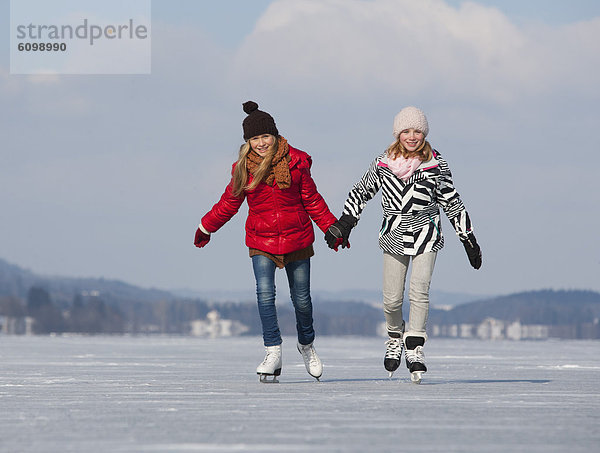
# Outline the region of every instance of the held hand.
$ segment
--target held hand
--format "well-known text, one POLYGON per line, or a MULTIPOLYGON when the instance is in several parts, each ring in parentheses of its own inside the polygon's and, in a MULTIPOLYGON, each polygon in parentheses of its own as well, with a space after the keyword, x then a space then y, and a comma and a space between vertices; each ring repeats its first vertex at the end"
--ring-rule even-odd
POLYGON ((345 214, 342 215, 337 223, 338 226, 341 230, 344 241, 347 245, 343 245, 344 249, 347 246, 349 249, 349 242, 348 242, 351 231, 353 227, 357 224, 358 220, 352 216, 345 214))
POLYGON ((329 247, 333 249, 337 252, 340 245, 344 248, 350 248, 349 237, 351 230, 357 224, 357 219, 349 215, 342 215, 339 220, 330 227, 325 235, 325 239, 329 247))
POLYGON ((337 238, 333 248, 337 253, 338 250, 338 248, 341 244, 342 248, 349 248, 351 247, 349 241, 344 241, 343 238, 337 238))
POLYGON ((208 244, 210 240, 210 234, 207 234, 203 232, 200 228, 198 228, 195 234, 194 243, 195 246, 201 248, 208 244))
POLYGON ((344 246, 344 240, 342 236, 342 232, 337 223, 331 225, 327 232, 325 234, 325 240, 327 243, 328 247, 336 251, 337 252, 340 245, 344 246))
POLYGON ((465 239, 461 238, 464 247, 471 265, 475 269, 480 269, 482 262, 482 257, 481 250, 475 238, 474 234, 471 231, 465 239))

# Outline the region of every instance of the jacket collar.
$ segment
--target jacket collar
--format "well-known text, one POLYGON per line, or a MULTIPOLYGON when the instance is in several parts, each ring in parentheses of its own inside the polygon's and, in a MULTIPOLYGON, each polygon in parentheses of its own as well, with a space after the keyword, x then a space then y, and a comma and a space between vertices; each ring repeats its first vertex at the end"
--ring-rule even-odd
POLYGON ((296 149, 294 148, 288 144, 289 148, 290 163, 289 164, 290 169, 294 167, 300 160, 300 156, 296 149))
POLYGON ((416 171, 426 171, 434 168, 439 166, 439 162, 437 158, 437 152, 436 154, 434 149, 433 152, 432 158, 430 160, 426 162, 422 162, 419 166, 416 171))

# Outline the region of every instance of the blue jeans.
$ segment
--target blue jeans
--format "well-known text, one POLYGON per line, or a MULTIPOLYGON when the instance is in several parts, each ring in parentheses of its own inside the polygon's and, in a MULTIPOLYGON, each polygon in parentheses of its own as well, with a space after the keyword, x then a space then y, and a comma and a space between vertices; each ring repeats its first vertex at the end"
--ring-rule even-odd
MULTIPOLYGON (((264 255, 256 255, 251 258, 256 282, 258 309, 262 325, 264 346, 273 346, 281 344, 282 340, 278 324, 275 302, 276 297, 275 278, 276 264, 264 255)), ((305 345, 312 343, 315 337, 312 314, 312 303, 310 293, 310 259, 295 261, 285 265, 293 306, 295 310, 297 334, 299 343, 305 345)))

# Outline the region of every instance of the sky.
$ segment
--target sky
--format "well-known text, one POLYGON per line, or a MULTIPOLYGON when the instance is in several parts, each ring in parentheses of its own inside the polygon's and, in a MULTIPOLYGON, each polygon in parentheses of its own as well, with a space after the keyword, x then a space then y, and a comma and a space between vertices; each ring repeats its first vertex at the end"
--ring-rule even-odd
MULTIPOLYGON (((313 157, 312 176, 334 215, 339 216, 350 188, 391 141, 393 116, 404 106, 415 105, 425 111, 430 125, 429 141, 448 161, 459 193, 469 212, 484 257, 481 270, 473 270, 448 220, 443 220, 446 246, 438 255, 431 290, 491 295, 542 289, 600 289, 600 200, 596 180, 599 140, 593 130, 600 122, 598 73, 600 69, 600 1, 559 1, 360 0, 152 1, 152 66, 150 75, 71 75, 33 76, 9 74, 9 0, 0 0, 0 179, 0 258, 43 275, 114 278, 141 286, 172 290, 254 290, 254 279, 243 236, 247 205, 200 250, 191 244, 199 220, 221 196, 242 140, 243 101, 252 99, 275 118, 280 134, 313 157)), ((378 232, 382 216, 379 196, 371 201, 350 237, 351 249, 336 253, 328 250, 318 229, 312 266, 312 289, 332 291, 381 288, 382 253, 378 246, 378 232)), ((277 284, 286 289, 284 273, 279 271, 277 284)))

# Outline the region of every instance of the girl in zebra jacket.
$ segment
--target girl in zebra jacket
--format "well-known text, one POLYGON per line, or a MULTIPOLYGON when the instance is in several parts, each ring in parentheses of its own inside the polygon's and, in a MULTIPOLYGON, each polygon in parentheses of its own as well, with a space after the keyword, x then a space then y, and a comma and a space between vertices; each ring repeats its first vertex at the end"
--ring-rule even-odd
POLYGON ((443 209, 464 246, 470 263, 475 269, 479 269, 482 261, 480 248, 476 241, 469 216, 454 186, 448 164, 441 156, 425 139, 429 131, 427 119, 423 112, 415 107, 405 107, 394 118, 393 133, 397 140, 383 153, 375 158, 362 178, 354 185, 345 202, 342 216, 328 231, 325 238, 329 246, 333 248, 341 237, 344 246, 349 246, 348 241, 351 230, 357 223, 366 204, 382 188, 383 220, 379 235, 379 243, 383 253, 383 305, 388 337, 383 365, 391 376, 400 364, 403 346, 405 350, 405 360, 413 381, 418 383, 426 370, 423 347, 427 338, 426 328, 429 306, 429 288, 437 253, 444 246, 439 208, 443 209), (402 308, 406 276, 410 261, 412 261, 409 290, 410 307, 407 328, 403 319, 402 308))

